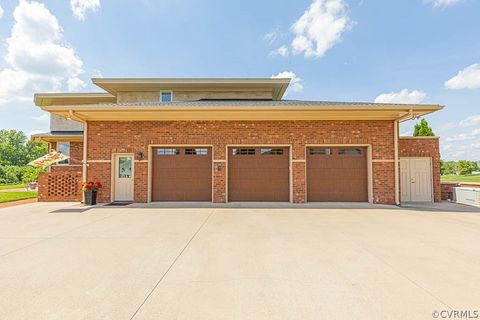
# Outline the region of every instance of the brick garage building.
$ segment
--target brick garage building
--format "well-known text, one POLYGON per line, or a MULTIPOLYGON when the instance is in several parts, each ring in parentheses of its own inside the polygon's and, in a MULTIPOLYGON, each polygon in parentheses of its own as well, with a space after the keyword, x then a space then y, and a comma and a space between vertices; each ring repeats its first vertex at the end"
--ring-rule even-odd
POLYGON ((437 138, 402 138, 398 136, 398 123, 442 109, 437 105, 411 105, 281 100, 290 79, 93 79, 94 83, 107 91, 102 94, 37 94, 35 100, 42 109, 52 113, 52 129, 51 133, 35 135, 35 139, 48 141, 52 149, 69 146, 70 162, 66 165, 53 166, 41 179, 40 200, 47 201, 71 200, 72 188, 58 187, 58 181, 85 180, 101 181, 104 186, 98 197, 101 202, 124 201, 144 202, 157 201, 212 201, 218 203, 233 201, 289 201, 295 203, 318 201, 367 201, 372 203, 395 204, 404 201, 440 201, 439 147, 437 138), (71 178, 61 180, 62 173, 71 178), (60 190, 66 190, 64 200, 60 190))

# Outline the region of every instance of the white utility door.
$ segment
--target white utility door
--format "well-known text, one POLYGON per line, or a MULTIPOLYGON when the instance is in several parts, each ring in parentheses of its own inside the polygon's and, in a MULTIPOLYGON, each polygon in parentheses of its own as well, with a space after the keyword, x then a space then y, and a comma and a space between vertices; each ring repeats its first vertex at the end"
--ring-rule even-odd
POLYGON ((431 158, 424 157, 426 158, 400 158, 401 200, 408 202, 418 202, 433 201, 432 193, 433 195, 432 174, 432 165, 431 158))
POLYGON ((133 172, 133 155, 115 155, 114 186, 114 201, 133 201, 133 172))

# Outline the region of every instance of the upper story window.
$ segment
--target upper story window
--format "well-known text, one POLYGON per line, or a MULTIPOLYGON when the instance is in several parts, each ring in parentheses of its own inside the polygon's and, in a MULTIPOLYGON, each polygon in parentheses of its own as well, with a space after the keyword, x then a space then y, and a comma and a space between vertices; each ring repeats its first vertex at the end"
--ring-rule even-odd
POLYGON ((163 102, 172 102, 173 100, 173 92, 171 91, 161 91, 160 96, 160 101, 163 102))
MULTIPOLYGON (((58 152, 68 157, 70 156, 70 143, 68 142, 57 142, 57 152, 58 152)), ((69 159, 65 159, 57 163, 57 164, 64 165, 68 165, 69 163, 69 159)))

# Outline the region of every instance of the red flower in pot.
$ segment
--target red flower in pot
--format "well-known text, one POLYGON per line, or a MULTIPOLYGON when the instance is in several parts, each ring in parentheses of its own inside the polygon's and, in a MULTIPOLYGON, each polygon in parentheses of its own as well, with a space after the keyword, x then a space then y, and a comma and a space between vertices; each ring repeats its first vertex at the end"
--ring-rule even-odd
POLYGON ((97 193, 102 187, 102 183, 93 181, 90 181, 82 183, 82 191, 84 192, 85 198, 85 204, 88 205, 95 205, 96 203, 97 197, 97 193))

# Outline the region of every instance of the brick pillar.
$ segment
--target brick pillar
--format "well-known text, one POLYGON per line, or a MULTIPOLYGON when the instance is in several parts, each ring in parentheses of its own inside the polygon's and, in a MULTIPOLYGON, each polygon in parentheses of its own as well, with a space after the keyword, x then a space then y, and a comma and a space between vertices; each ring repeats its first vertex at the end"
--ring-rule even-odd
POLYGON ((213 172, 213 203, 226 203, 226 161, 221 161, 215 160, 213 164, 214 165, 213 172))
POLYGON ((143 203, 147 202, 148 192, 148 162, 144 161, 140 162, 135 160, 134 163, 134 201, 136 202, 143 203))
POLYGON ((292 183, 293 195, 293 203, 306 203, 306 180, 305 176, 306 170, 306 161, 297 161, 292 162, 292 173, 293 179, 292 183))

